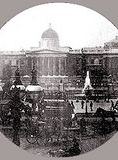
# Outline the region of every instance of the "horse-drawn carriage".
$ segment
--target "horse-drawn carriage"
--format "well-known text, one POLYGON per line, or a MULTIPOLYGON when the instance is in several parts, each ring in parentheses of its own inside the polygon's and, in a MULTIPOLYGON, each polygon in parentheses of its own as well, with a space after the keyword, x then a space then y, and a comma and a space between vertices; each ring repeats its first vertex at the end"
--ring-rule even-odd
POLYGON ((44 110, 43 112, 43 116, 39 119, 37 118, 37 137, 35 138, 31 135, 28 136, 29 140, 28 141, 32 143, 34 143, 36 141, 59 141, 61 139, 62 133, 62 131, 65 135, 64 127, 66 128, 70 126, 71 126, 71 122, 73 110, 71 107, 69 102, 62 99, 44 99, 43 104, 45 104, 44 110), (40 124, 40 122, 42 122, 42 126, 38 124, 40 124))
MULTIPOLYGON (((33 130, 29 132, 27 138, 28 142, 33 143, 37 142, 41 145, 42 144, 46 144, 55 142, 62 143, 62 141, 67 141, 68 143, 75 137, 78 139, 83 136, 87 138, 88 137, 93 136, 104 135, 113 131, 116 129, 116 125, 117 123, 115 120, 115 113, 110 111, 107 111, 101 108, 98 108, 96 112, 93 114, 87 117, 85 116, 84 118, 82 115, 78 115, 79 120, 73 118, 69 115, 68 120, 66 116, 64 118, 64 109, 62 108, 57 108, 52 105, 52 102, 57 102, 56 100, 52 101, 47 100, 47 108, 45 108, 44 115, 44 119, 37 120, 35 124, 35 129, 37 130, 33 131, 33 130), (74 123, 73 122, 79 123, 77 125, 74 123), (70 123, 69 121, 70 119, 70 123)), ((61 103, 63 102, 62 100, 61 103)), ((33 127, 28 127, 31 128, 33 127)))

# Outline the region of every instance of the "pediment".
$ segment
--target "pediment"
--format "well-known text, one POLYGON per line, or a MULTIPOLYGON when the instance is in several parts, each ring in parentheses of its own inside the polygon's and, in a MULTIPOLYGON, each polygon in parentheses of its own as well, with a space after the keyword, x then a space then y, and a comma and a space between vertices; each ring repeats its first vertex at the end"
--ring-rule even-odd
POLYGON ((66 52, 62 52, 61 50, 55 50, 43 49, 39 49, 41 50, 36 50, 32 51, 32 50, 27 53, 27 54, 31 55, 34 54, 32 55, 45 54, 57 54, 55 53, 62 54, 66 54, 66 52))
POLYGON ((58 50, 51 50, 47 49, 43 49, 36 52, 41 53, 64 53, 62 51, 58 50))

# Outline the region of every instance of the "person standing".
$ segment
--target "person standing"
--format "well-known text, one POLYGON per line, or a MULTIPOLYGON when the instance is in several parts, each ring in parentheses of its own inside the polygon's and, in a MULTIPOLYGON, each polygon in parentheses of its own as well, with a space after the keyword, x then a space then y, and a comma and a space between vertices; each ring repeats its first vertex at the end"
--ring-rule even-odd
POLYGON ((82 99, 81 104, 81 108, 84 109, 84 103, 85 103, 82 99))
POLYGON ((76 109, 75 108, 73 101, 71 101, 71 105, 72 109, 76 109))
POLYGON ((115 107, 114 104, 113 100, 111 100, 111 105, 110 109, 111 111, 114 110, 115 107))
POLYGON ((93 111, 93 102, 91 100, 90 105, 90 110, 93 111))
POLYGON ((83 116, 80 120, 80 132, 82 136, 86 131, 86 122, 84 117, 83 116))

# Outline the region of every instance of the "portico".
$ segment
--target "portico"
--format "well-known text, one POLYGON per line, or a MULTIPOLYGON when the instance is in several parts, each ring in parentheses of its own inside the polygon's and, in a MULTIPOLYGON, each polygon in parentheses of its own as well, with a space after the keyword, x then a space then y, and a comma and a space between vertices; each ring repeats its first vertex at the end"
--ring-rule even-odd
POLYGON ((65 82, 65 79, 67 82, 67 53, 65 53, 47 50, 42 50, 44 51, 40 51, 36 53, 31 53, 29 54, 28 52, 28 56, 30 59, 30 64, 32 67, 34 60, 36 65, 37 71, 38 81, 41 83, 50 83, 48 84, 53 83, 59 83, 60 79, 61 80, 65 82))

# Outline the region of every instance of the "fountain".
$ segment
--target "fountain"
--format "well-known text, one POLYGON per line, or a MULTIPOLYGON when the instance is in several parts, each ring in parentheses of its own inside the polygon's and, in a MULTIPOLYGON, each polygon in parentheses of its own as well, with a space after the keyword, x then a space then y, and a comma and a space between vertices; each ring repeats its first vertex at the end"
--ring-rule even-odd
POLYGON ((89 74, 89 71, 87 71, 87 75, 86 75, 84 87, 82 91, 83 95, 84 93, 85 95, 86 102, 85 111, 86 116, 88 114, 88 110, 87 103, 90 98, 91 100, 93 88, 91 85, 89 74))
POLYGON ((86 95, 86 91, 87 91, 90 90, 88 91, 93 90, 93 87, 91 85, 89 73, 89 71, 87 71, 87 75, 86 75, 84 87, 82 91, 82 93, 85 93, 86 95))

